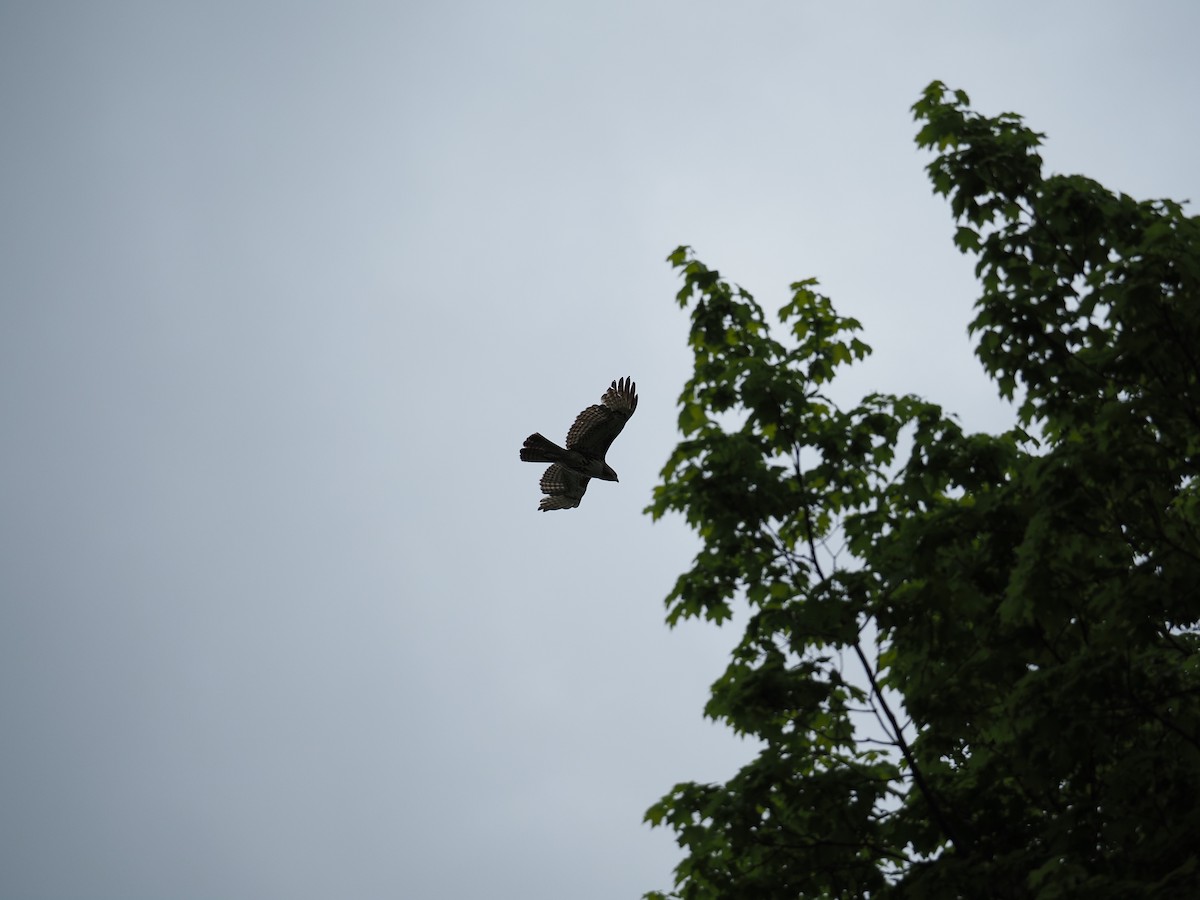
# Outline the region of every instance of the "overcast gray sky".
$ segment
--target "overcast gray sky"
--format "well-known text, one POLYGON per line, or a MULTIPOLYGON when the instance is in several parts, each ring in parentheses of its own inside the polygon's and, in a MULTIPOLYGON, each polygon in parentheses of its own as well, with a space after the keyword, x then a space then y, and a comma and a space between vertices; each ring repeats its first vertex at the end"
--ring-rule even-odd
POLYGON ((1010 421, 971 355, 972 262, 954 251, 948 206, 930 193, 908 108, 933 78, 967 90, 983 112, 1017 111, 1046 133, 1049 168, 1083 173, 1136 196, 1199 196, 1200 7, 1188 2, 536 2, 9 2, 0 7, 0 896, 13 898, 621 898, 668 886, 677 854, 671 835, 641 825, 643 810, 678 781, 727 778, 752 751, 702 719, 701 705, 735 635, 695 624, 667 630, 661 601, 698 546, 679 520, 654 524, 640 512, 676 439, 674 401, 687 375, 686 325, 665 255, 681 242, 775 308, 791 281, 814 275, 878 353, 838 390, 916 392, 958 411, 969 428, 996 430, 1010 421), (539 468, 518 462, 517 447, 533 429, 561 439, 575 414, 623 374, 637 380, 642 404, 610 454, 621 484, 594 483, 579 510, 537 513, 539 468))

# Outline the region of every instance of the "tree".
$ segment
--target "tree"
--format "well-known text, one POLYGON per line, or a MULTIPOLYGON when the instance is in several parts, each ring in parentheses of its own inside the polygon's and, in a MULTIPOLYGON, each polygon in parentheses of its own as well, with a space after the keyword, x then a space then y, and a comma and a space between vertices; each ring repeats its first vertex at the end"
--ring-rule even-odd
POLYGON ((970 110, 967 95, 934 82, 914 106, 918 145, 938 153, 927 171, 959 223, 955 244, 975 257, 982 290, 971 327, 978 357, 1004 397, 1015 400, 1019 427, 1002 434, 967 434, 939 407, 914 396, 871 395, 846 410, 826 396, 835 373, 871 352, 811 280, 797 282, 777 318, 789 333, 780 341, 754 298, 680 247, 668 258, 683 276, 678 302, 690 311, 694 371, 679 399, 682 439, 668 460, 648 511, 655 519, 679 511, 702 538, 702 549, 667 598, 669 624, 691 616, 725 622, 736 600, 749 606, 745 631, 704 712, 761 745, 756 757, 725 784, 680 783, 646 813, 650 824, 672 827, 684 852, 673 893, 650 898, 945 897, 1200 897, 1200 372, 1200 222, 1171 201, 1137 202, 1080 176, 1044 175, 1037 134, 1012 113, 988 118, 970 110))

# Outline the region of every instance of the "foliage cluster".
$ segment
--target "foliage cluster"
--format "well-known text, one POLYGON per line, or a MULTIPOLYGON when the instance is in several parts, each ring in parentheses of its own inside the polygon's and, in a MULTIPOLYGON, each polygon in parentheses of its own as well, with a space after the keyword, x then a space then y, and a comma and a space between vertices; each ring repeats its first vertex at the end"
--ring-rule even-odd
POLYGON ((1200 223, 1171 201, 1138 202, 1080 176, 1044 175, 1038 135, 1012 113, 989 117, 971 111, 966 95, 934 82, 914 106, 918 144, 937 153, 927 172, 958 221, 956 245, 976 257, 981 290, 972 327, 980 360, 1004 396, 1017 402, 1019 427, 999 435, 965 433, 941 408, 917 397, 874 394, 845 410, 827 396, 832 377, 871 351, 811 280, 796 282, 778 317, 789 333, 780 341, 754 298, 680 247, 669 258, 683 278, 677 301, 690 311, 694 372, 679 398, 682 439, 664 468, 649 514, 681 513, 702 539, 702 549, 667 598, 668 619, 728 620, 734 601, 750 606, 746 630, 704 711, 762 745, 756 757, 725 784, 680 783, 646 813, 651 824, 672 827, 684 852, 673 892, 652 898, 940 897, 1200 897, 1200 492, 1200 223), (863 737, 862 713, 875 718, 875 741, 863 737))

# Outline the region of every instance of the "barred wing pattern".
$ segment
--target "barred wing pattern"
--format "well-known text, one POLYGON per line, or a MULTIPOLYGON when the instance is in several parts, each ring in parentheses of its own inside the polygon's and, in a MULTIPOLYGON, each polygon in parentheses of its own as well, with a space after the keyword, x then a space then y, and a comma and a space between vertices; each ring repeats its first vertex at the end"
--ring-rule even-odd
POLYGON ((601 399, 601 404, 588 407, 579 414, 568 433, 566 443, 568 449, 577 450, 595 458, 603 459, 611 444, 624 428, 625 424, 636 409, 638 400, 632 380, 627 377, 612 383, 601 399))
POLYGON ((577 507, 587 488, 589 478, 574 472, 558 463, 547 468, 540 481, 540 490, 549 496, 543 497, 539 505, 541 511, 572 508, 577 507))

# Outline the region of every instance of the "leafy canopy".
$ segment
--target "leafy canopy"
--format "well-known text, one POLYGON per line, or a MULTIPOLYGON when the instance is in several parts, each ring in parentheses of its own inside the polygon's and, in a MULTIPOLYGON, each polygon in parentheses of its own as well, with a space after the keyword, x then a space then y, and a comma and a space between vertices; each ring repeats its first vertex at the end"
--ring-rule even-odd
POLYGON ((679 398, 681 441, 668 460, 648 511, 655 518, 679 512, 702 538, 702 549, 667 598, 669 623, 694 617, 726 622, 736 600, 750 608, 745 632, 704 711, 760 745, 757 756, 725 784, 679 783, 646 813, 649 823, 673 828, 683 850, 673 893, 651 898, 942 897, 1200 897, 1200 532, 1200 223, 1171 201, 1138 202, 1082 177, 1043 174, 1039 135, 1011 113, 988 118, 970 110, 967 95, 934 82, 914 106, 918 145, 937 152, 928 170, 935 192, 950 200, 960 250, 975 256, 982 291, 971 328, 979 358, 1003 396, 1017 402, 1019 428, 999 435, 965 433, 942 409, 915 396, 871 395, 843 410, 825 392, 838 370, 869 354, 857 321, 839 316, 812 279, 796 282, 778 317, 787 333, 778 339, 754 298, 680 247, 668 258, 683 276, 677 302, 690 310, 694 372, 679 398))

